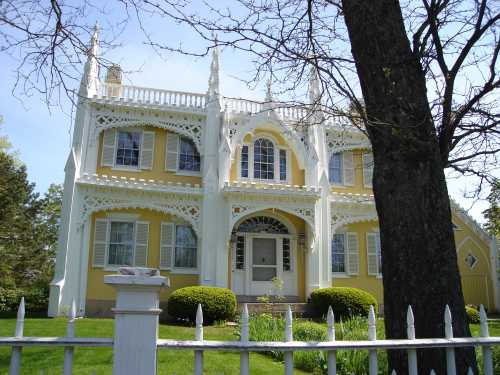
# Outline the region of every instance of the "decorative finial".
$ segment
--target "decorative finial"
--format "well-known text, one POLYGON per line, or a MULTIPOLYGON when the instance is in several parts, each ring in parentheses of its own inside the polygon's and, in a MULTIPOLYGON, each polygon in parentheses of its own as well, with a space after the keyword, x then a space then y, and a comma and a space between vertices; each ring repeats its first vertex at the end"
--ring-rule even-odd
POLYGON ((271 102, 273 101, 272 94, 272 82, 271 78, 269 78, 266 84, 266 94, 265 101, 270 103, 271 102))
POLYGON ((321 96, 319 74, 316 65, 312 65, 310 73, 308 91, 310 104, 319 104, 321 96))
POLYGON ((209 99, 216 98, 219 94, 220 90, 219 89, 219 56, 218 41, 216 33, 212 33, 212 38, 214 42, 214 46, 212 49, 212 59, 210 68, 210 72, 208 90, 208 95, 209 99))

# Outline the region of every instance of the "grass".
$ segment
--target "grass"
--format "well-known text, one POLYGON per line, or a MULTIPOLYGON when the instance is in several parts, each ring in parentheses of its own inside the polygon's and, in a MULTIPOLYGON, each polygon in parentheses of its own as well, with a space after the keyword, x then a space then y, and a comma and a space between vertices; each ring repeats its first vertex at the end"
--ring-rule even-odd
MULTIPOLYGON (((50 375, 62 373, 63 357, 63 349, 37 347, 39 348, 23 348, 22 374, 50 375)), ((111 373, 112 359, 112 350, 108 348, 76 348, 75 355, 74 374, 84 374, 88 375, 94 372, 98 375, 111 373)), ((158 374, 176 374, 193 374, 194 355, 192 351, 160 350, 158 356, 158 374)), ((239 374, 239 353, 211 352, 205 352, 205 374, 239 374)), ((55 319, 29 318, 25 321, 25 336, 64 336, 66 328, 66 320, 61 318, 55 319)), ((113 321, 109 319, 78 319, 76 323, 76 335, 82 337, 113 337, 113 321)), ((261 354, 252 353, 250 361, 251 374, 272 374, 283 373, 283 365, 269 357, 261 354)), ((159 338, 184 339, 194 339, 194 328, 185 326, 167 325, 160 325, 159 338)), ((204 327, 204 335, 207 340, 238 340, 237 331, 232 327, 220 326, 204 327)), ((15 328, 15 319, 11 318, 0 319, 0 336, 12 336, 15 328)), ((0 346, 0 375, 7 374, 10 357, 10 348, 0 346)), ((490 336, 500 336, 500 320, 489 321, 490 336)), ((470 324, 471 331, 474 336, 479 336, 479 324, 470 324)), ((383 321, 379 320, 377 329, 379 338, 383 338, 383 321)), ((309 353, 299 360, 303 363, 314 360, 309 353)), ((282 340, 281 333, 275 337, 266 337, 267 340, 282 340)), ((339 337, 342 328, 337 324, 336 330, 339 337)), ((273 336, 273 330, 268 328, 266 335, 273 336)), ((295 374, 303 374, 308 373, 295 369, 295 374)), ((315 327, 305 326, 306 333, 315 327)), ((359 362, 353 358, 348 362, 359 362)), ((364 336, 364 329, 359 333, 364 336)))
MULTIPOLYGON (((36 347, 38 348, 23 348, 22 365, 22 374, 46 375, 61 374, 63 363, 63 348, 36 347)), ((76 348, 73 374, 78 375, 96 373, 94 375, 111 374, 112 364, 112 348, 76 348)), ((157 366, 159 375, 173 374, 180 375, 193 373, 194 355, 192 351, 176 350, 160 350, 158 354, 157 366)), ((223 352, 205 352, 204 359, 204 374, 239 374, 239 353, 223 352)), ((25 320, 24 336, 64 336, 66 328, 66 318, 50 319, 29 318, 25 320)), ((77 319, 75 327, 76 335, 82 337, 113 337, 113 321, 109 319, 77 319)), ((261 354, 250 353, 250 374, 276 374, 284 372, 283 364, 261 354)), ((160 338, 179 339, 194 339, 194 327, 167 325, 160 325, 159 334, 160 338)), ((204 337, 208 340, 238 340, 235 328, 231 327, 212 326, 204 328, 204 337)), ((10 360, 10 347, 0 347, 0 375, 7 374, 10 360)), ((15 328, 15 319, 0 319, 0 336, 12 336, 15 328)), ((296 369, 296 374, 306 374, 296 369)))

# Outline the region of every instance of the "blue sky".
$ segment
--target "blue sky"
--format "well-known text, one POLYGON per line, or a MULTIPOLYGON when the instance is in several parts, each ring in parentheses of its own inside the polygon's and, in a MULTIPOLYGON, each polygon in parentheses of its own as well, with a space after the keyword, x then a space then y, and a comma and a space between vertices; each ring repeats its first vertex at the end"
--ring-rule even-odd
MULTIPOLYGON (((51 183, 62 183, 64 178, 64 165, 69 151, 72 122, 72 108, 69 102, 49 110, 39 95, 17 98, 11 93, 15 82, 16 59, 5 55, 0 55, 0 67, 3 74, 0 90, 0 113, 4 118, 4 123, 0 130, 0 135, 7 135, 21 159, 27 166, 29 179, 35 183, 37 191, 44 193, 51 183)), ((120 64, 128 73, 125 78, 125 83, 134 85, 185 91, 206 92, 210 62, 209 58, 198 58, 169 54, 160 58, 156 52, 143 44, 143 36, 131 25, 120 37, 122 46, 107 53, 107 58, 120 64)), ((251 66, 249 59, 225 49, 221 54, 221 90, 224 95, 257 99, 264 99, 264 86, 251 92, 238 77, 248 78, 251 73, 251 66)), ((468 178, 448 179, 450 195, 470 213, 478 221, 485 222, 481 212, 488 206, 485 201, 474 201, 464 198, 463 192, 473 187, 474 179, 468 178)), ((174 45, 182 40, 183 44, 195 47, 200 45, 190 33, 169 22, 156 20, 150 24, 153 35, 162 35, 161 39, 174 45)), ((103 33, 106 33, 106 23, 102 20, 98 20, 103 26, 103 33)))

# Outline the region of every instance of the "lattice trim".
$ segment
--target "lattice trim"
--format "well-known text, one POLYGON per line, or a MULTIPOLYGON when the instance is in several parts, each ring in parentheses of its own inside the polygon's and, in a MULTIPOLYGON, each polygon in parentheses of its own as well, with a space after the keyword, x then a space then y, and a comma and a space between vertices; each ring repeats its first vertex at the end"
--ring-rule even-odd
POLYGON ((199 202, 180 198, 182 197, 161 197, 155 198, 148 195, 136 195, 128 193, 126 197, 116 197, 115 194, 88 191, 84 196, 81 214, 82 223, 90 218, 91 214, 96 212, 114 209, 146 209, 176 216, 181 218, 189 222, 197 234, 200 235, 199 231, 201 214, 201 206, 199 202))
POLYGON ((202 127, 205 122, 204 117, 188 114, 183 114, 165 113, 148 110, 132 110, 134 109, 120 110, 97 109, 94 116, 94 120, 96 131, 96 138, 103 129, 113 128, 135 126, 135 127, 152 126, 173 131, 188 137, 192 139, 201 154, 202 149, 201 145, 202 133, 202 127))
POLYGON ((235 203, 231 205, 231 228, 241 219, 245 216, 249 215, 256 212, 261 211, 268 209, 275 208, 299 217, 305 221, 314 229, 314 205, 306 206, 288 206, 280 204, 279 206, 271 204, 266 204, 264 201, 263 203, 253 204, 239 203, 235 203))

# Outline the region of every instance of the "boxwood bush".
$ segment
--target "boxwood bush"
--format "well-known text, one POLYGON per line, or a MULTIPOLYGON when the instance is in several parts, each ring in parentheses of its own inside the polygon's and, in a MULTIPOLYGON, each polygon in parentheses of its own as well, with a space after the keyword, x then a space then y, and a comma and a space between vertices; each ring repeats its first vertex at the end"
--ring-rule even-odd
POLYGON ((227 288, 223 288, 203 286, 193 286, 177 289, 171 294, 168 300, 167 310, 169 315, 177 319, 195 322, 198 303, 202 305, 204 324, 211 324, 216 321, 226 320, 231 319, 234 315, 236 307, 236 298, 233 292, 227 288))
POLYGON ((325 316, 328 310, 328 307, 331 306, 333 310, 336 319, 354 316, 368 316, 370 305, 374 306, 375 311, 377 311, 377 302, 374 296, 367 292, 360 289, 347 287, 330 287, 314 290, 311 294, 311 300, 316 313, 320 316, 325 316))
POLYGON ((35 287, 25 289, 17 288, 4 288, 0 287, 0 313, 16 313, 18 309, 21 298, 25 297, 25 306, 27 312, 46 312, 48 307, 48 298, 49 292, 48 287, 33 286, 35 287))
POLYGON ((480 323, 480 316, 479 311, 475 308, 471 306, 467 306, 465 307, 468 320, 468 323, 476 324, 480 323))

